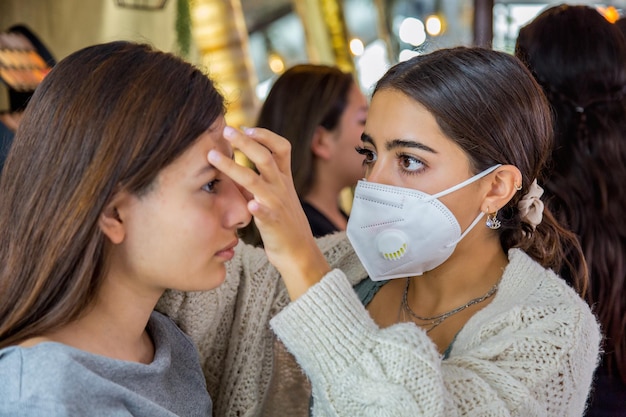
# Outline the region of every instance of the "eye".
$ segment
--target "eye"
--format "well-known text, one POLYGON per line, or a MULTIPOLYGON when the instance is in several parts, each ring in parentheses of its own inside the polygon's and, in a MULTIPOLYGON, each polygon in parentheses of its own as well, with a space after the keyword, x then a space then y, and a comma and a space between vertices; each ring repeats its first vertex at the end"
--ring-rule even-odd
POLYGON ((397 157, 399 161, 399 164, 403 170, 411 174, 422 172, 426 165, 419 159, 413 156, 404 154, 398 154, 397 157))
POLYGON ((373 164, 376 160, 377 159, 376 154, 372 151, 368 149, 361 147, 356 146, 358 147, 355 147, 356 152, 364 156, 363 165, 369 165, 373 164))
POLYGON ((207 192, 210 193, 215 193, 216 191, 217 185, 222 181, 219 179, 215 179, 211 181, 202 186, 202 190, 207 192))

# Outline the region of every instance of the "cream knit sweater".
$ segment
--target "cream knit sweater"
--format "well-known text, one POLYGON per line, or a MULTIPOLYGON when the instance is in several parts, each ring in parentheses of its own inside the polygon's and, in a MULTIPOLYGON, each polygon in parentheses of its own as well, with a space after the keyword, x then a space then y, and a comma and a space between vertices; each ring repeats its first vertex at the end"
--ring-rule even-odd
POLYGON ((276 270, 269 264, 263 250, 240 244, 236 250, 236 257, 229 263, 226 281, 215 291, 190 293, 167 292, 156 308, 172 317, 198 346, 209 392, 214 401, 214 416, 306 416, 309 401, 306 381, 277 341, 268 324, 273 316, 272 326, 309 376, 314 391, 316 416, 538 416, 579 416, 583 411, 598 353, 599 335, 598 325, 586 304, 558 277, 542 268, 519 250, 512 250, 498 293, 490 304, 474 316, 457 336, 449 359, 443 362, 434 345, 422 330, 407 322, 380 330, 373 322, 351 288, 366 275, 343 232, 317 240, 334 270, 288 308, 289 298, 276 270))
POLYGON ((424 331, 411 323, 402 323, 383 329, 377 327, 355 294, 344 274, 338 270, 332 271, 324 279, 273 319, 271 325, 287 348, 292 352, 311 380, 314 397, 314 416, 558 416, 582 416, 599 352, 600 333, 597 321, 585 302, 561 279, 552 272, 544 269, 520 250, 513 249, 496 295, 492 302, 470 319, 456 337, 449 358, 444 361, 424 331))

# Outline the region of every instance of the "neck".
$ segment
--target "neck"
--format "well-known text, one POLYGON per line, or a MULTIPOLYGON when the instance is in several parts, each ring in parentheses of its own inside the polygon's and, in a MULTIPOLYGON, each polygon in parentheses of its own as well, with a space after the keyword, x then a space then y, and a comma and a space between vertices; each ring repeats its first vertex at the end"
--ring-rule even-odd
POLYGON ((407 296, 411 302, 411 306, 420 306, 415 311, 424 316, 433 316, 451 310, 487 293, 500 280, 504 268, 508 263, 508 258, 501 248, 498 241, 494 238, 494 242, 482 243, 478 245, 468 240, 459 244, 451 257, 442 265, 417 277, 412 278, 407 296), (475 247, 479 248, 480 253, 476 253, 475 247))
POLYGON ((156 303, 162 292, 154 291, 150 293, 145 291, 141 292, 129 285, 128 280, 116 279, 110 276, 105 279, 102 287, 96 299, 79 319, 46 336, 47 340, 56 341, 92 353, 117 359, 145 363, 151 362, 154 355, 154 347, 152 341, 146 331, 146 326, 156 303))
POLYGON ((339 206, 339 195, 341 191, 341 188, 337 189, 335 188, 314 186, 309 193, 306 194, 303 199, 314 207, 341 230, 345 230, 347 223, 347 221, 339 206))

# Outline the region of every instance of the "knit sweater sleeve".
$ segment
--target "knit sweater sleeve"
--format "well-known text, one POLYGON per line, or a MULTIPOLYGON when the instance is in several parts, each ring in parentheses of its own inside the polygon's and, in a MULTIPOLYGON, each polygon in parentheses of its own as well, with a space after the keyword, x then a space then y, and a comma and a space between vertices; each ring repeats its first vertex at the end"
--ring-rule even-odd
POLYGON ((334 270, 304 295, 274 318, 270 324, 278 337, 293 354, 309 377, 313 388, 315 416, 450 416, 465 415, 496 416, 571 416, 582 415, 598 353, 599 334, 596 321, 582 301, 568 304, 571 308, 541 310, 541 306, 528 305, 518 308, 495 307, 462 331, 461 340, 456 342, 450 359, 442 360, 435 346, 423 330, 410 323, 402 323, 382 329, 376 325, 360 302, 342 271, 334 270), (531 310, 527 315, 520 310, 531 310))

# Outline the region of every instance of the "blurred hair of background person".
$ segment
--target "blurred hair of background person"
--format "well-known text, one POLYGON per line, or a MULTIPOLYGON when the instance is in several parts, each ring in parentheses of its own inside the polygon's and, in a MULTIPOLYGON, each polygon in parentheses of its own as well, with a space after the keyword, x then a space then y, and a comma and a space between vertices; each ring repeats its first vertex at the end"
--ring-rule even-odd
POLYGON ((626 39, 626 17, 620 17, 615 23, 615 24, 620 30, 625 37, 626 39))
MULTIPOLYGON (((590 281, 586 299, 593 308, 601 323, 604 336, 603 361, 597 373, 588 416, 626 416, 626 247, 626 223, 623 219, 626 208, 626 194, 623 189, 626 182, 626 44, 616 25, 610 23, 593 8, 585 6, 558 5, 545 10, 520 31, 516 46, 516 55, 526 63, 542 86, 551 103, 555 118, 555 146, 553 151, 551 168, 544 187, 549 205, 561 222, 574 231, 580 238, 590 273, 590 281)), ((559 271, 564 278, 569 278, 566 271, 559 271)))
POLYGON ((16 24, 0 34, 0 79, 7 87, 9 98, 9 109, 0 110, 0 174, 17 128, 21 120, 23 112, 35 89, 56 62, 53 56, 41 41, 26 25, 16 24))
MULTIPOLYGON (((361 144, 361 135, 364 128, 368 105, 367 100, 352 75, 332 66, 308 64, 301 64, 292 67, 280 76, 273 85, 260 111, 256 126, 269 129, 288 139, 292 146, 292 172, 295 186, 315 237, 320 237, 346 228, 348 216, 339 203, 341 190, 356 184, 363 176, 362 157, 355 152, 355 148, 361 144)), ((255 227, 252 222, 245 231, 243 239, 255 245, 262 245, 255 227)))

